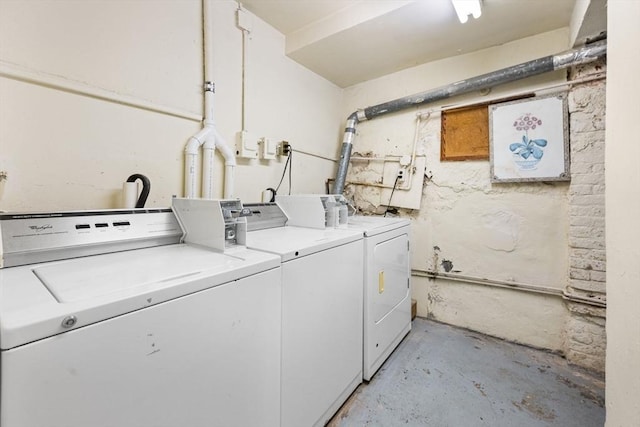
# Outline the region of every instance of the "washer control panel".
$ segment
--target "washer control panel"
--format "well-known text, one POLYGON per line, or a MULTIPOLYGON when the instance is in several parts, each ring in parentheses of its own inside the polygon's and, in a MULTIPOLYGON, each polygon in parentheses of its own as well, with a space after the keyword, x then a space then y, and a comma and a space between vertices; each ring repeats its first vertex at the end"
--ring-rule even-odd
POLYGON ((251 215, 251 209, 245 208, 239 199, 225 199, 219 200, 203 199, 172 198, 172 208, 185 233, 183 240, 188 243, 197 244, 223 252, 234 247, 246 245, 247 217, 251 215))
POLYGON ((79 211, 38 213, 0 213, 0 231, 2 239, 0 267, 6 267, 91 255, 129 249, 135 249, 179 242, 183 233, 171 209, 136 209, 126 210, 79 211))

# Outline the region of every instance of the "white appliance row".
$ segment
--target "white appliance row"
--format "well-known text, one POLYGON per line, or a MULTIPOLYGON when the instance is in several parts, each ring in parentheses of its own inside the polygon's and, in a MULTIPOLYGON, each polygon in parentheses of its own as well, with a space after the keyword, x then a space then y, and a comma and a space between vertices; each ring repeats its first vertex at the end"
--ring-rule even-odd
POLYGON ((275 203, 243 205, 237 200, 173 199, 173 209, 147 209, 10 214, 0 214, 0 421, 1 427, 82 426, 273 426, 296 427, 324 425, 363 380, 369 381, 410 329, 409 225, 407 220, 364 217, 347 217, 343 200, 333 196, 288 196, 275 203))

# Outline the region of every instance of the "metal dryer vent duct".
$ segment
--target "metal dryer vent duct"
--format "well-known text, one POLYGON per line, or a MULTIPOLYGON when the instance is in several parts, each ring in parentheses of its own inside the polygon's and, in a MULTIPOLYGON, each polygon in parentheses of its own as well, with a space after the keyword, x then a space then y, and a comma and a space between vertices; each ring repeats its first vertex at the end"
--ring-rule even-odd
POLYGON ((352 149, 352 145, 356 132, 356 127, 359 122, 372 119, 412 107, 418 106, 459 95, 496 86, 540 74, 594 61, 606 54, 606 39, 583 47, 558 54, 544 57, 457 82, 428 91, 400 98, 356 111, 349 116, 347 120, 338 168, 332 194, 343 194, 352 149))

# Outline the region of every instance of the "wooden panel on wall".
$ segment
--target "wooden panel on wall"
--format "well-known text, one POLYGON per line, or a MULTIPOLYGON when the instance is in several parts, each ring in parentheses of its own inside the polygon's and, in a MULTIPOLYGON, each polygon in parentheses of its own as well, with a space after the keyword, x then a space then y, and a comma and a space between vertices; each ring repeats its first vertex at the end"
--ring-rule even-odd
POLYGON ((487 104, 482 104, 456 109, 442 111, 441 130, 441 161, 476 160, 489 160, 489 135, 488 108, 487 104))

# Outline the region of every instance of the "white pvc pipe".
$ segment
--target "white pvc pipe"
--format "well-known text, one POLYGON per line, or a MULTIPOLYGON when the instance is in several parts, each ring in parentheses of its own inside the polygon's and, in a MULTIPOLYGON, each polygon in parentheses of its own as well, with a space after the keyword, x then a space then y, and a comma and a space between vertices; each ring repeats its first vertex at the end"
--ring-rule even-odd
MULTIPOLYGON (((213 82, 213 57, 212 53, 213 47, 213 10, 211 6, 211 0, 202 0, 203 20, 203 51, 204 73, 204 80, 206 81, 213 82)), ((205 119, 213 119, 213 110, 210 111, 211 115, 207 116, 208 109, 206 107, 205 115, 205 119)), ((213 108, 213 104, 211 101, 211 109, 213 108)), ((207 101, 205 95, 205 104, 207 101)))
POLYGON ((199 169, 198 166, 198 158, 199 148, 201 144, 198 138, 202 133, 202 129, 198 134, 190 138, 185 148, 185 166, 184 164, 185 182, 184 197, 189 198, 195 198, 197 189, 197 178, 199 169))
POLYGON ((185 148, 185 186, 184 197, 189 198, 195 198, 197 195, 197 180, 199 169, 198 165, 199 149, 201 145, 203 145, 211 131, 206 127, 190 138, 185 148))
POLYGON ((224 198, 227 199, 234 198, 235 169, 235 165, 231 165, 227 164, 225 167, 224 195, 224 198))
POLYGON ((214 176, 213 178, 214 168, 215 144, 212 140, 214 138, 208 138, 207 142, 203 145, 202 175, 202 199, 213 199, 213 186, 214 176))
MULTIPOLYGON (((411 189, 414 172, 415 166, 416 154, 420 133, 420 129, 423 117, 421 114, 417 114, 416 123, 416 127, 415 131, 412 151, 411 160, 408 170, 407 176, 405 180, 405 185, 397 188, 399 190, 403 190, 408 191, 411 189)), ((427 115, 427 120, 429 117, 427 115)))
POLYGON ((236 166, 235 154, 232 148, 228 145, 224 139, 217 130, 218 129, 213 128, 212 130, 214 134, 215 138, 215 144, 216 148, 220 150, 221 153, 225 160, 226 165, 236 166))
POLYGON ((198 156, 196 155, 185 152, 185 183, 184 198, 195 198, 197 189, 197 182, 196 178, 198 170, 197 161, 198 156))
MULTIPOLYGON (((206 126, 215 127, 215 114, 214 95, 214 90, 205 90, 204 95, 204 125, 206 126)), ((211 82, 211 80, 206 80, 207 82, 211 82)))
POLYGON ((224 194, 223 198, 234 198, 235 171, 236 163, 235 154, 233 150, 225 141, 218 131, 214 127, 213 130, 215 137, 215 145, 220 151, 225 160, 224 194))
POLYGON ((204 100, 204 127, 197 134, 190 138, 185 149, 185 198, 195 198, 197 189, 196 178, 198 170, 197 163, 200 147, 202 147, 203 154, 202 163, 202 198, 209 199, 213 198, 215 150, 219 149, 225 160, 224 198, 232 198, 234 191, 234 176, 236 163, 234 151, 225 141, 215 127, 214 114, 214 91, 212 75, 213 66, 212 43, 213 14, 211 12, 211 0, 203 0, 203 56, 205 84, 211 86, 205 87, 204 100))

